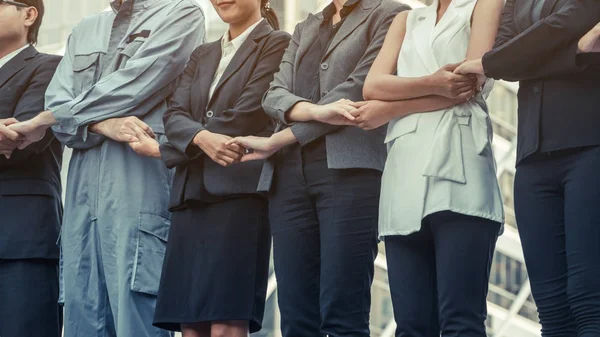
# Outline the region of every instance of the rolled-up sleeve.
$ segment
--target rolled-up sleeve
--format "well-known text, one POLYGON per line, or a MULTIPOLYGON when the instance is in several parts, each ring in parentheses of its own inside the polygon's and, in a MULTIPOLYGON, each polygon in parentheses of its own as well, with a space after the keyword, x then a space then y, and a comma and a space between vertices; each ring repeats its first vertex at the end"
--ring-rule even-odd
POLYGON ((184 6, 179 6, 166 16, 165 20, 156 31, 152 33, 140 48, 128 61, 125 67, 104 77, 89 89, 74 98, 72 87, 72 54, 59 67, 57 81, 53 80, 47 94, 48 106, 59 124, 52 128, 58 137, 69 140, 73 143, 86 143, 89 137, 101 137, 88 132, 87 126, 107 119, 130 116, 142 117, 172 93, 175 79, 182 72, 191 52, 201 43, 204 36, 204 17, 200 8, 191 4, 184 6))

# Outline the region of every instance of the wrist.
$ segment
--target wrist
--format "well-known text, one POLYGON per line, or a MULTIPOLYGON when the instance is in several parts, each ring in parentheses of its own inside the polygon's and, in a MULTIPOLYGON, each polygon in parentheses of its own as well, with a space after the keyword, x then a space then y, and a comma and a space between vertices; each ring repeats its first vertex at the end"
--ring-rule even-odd
POLYGON ((160 150, 160 145, 157 143, 153 145, 151 156, 158 159, 162 158, 160 150))
POLYGON ((47 110, 42 112, 36 117, 34 119, 35 123, 37 127, 41 127, 48 128, 58 123, 51 111, 47 110))
POLYGON ((193 143, 199 146, 205 141, 206 137, 210 135, 211 133, 210 131, 206 130, 201 130, 195 135, 193 139, 193 143))

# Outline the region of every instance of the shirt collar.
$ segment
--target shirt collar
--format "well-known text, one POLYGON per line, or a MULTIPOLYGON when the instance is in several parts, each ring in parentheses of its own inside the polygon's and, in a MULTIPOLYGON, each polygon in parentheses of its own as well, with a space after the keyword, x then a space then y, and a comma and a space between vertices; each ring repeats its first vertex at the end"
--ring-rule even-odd
POLYGON ((26 44, 26 45, 14 51, 0 59, 0 68, 1 68, 5 65, 11 60, 15 57, 22 51, 29 47, 29 44, 26 44))
MULTIPOLYGON (((360 2, 362 0, 348 0, 343 6, 342 10, 340 11, 340 15, 342 20, 345 19, 360 2)), ((332 2, 326 7, 325 7, 322 13, 325 20, 326 21, 331 21, 336 12, 336 8, 334 3, 332 2)))
POLYGON ((121 0, 113 0, 110 4, 111 7, 114 13, 118 13, 121 9, 122 6, 127 2, 129 6, 130 4, 135 11, 136 8, 140 9, 138 8, 143 5, 149 0, 123 0, 123 4, 122 5, 121 0))
POLYGON ((252 32, 264 19, 263 17, 262 19, 256 22, 256 23, 249 27, 241 34, 232 40, 229 40, 230 38, 229 30, 226 32, 221 40, 221 45, 223 52, 229 44, 233 45, 234 51, 237 51, 246 40, 252 32))

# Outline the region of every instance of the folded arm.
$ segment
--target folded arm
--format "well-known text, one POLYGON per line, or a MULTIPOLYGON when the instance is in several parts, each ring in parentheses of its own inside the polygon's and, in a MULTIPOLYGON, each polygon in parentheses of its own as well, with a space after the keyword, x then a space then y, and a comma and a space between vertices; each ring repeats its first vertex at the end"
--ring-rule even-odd
POLYGON ((511 80, 516 81, 579 73, 586 69, 586 65, 578 61, 578 41, 600 21, 600 0, 570 0, 561 9, 536 23, 518 35, 514 21, 515 0, 507 0, 502 19, 501 26, 495 47, 483 57, 483 67, 486 75, 491 78, 511 80))
MULTIPOLYGON (((141 117, 171 94, 174 81, 183 69, 193 49, 201 42, 204 35, 204 19, 200 8, 191 6, 177 8, 143 44, 140 48, 127 62, 126 66, 104 77, 89 89, 74 98, 72 87, 72 56, 73 49, 69 50, 69 56, 53 80, 46 96, 49 109, 58 123, 54 128, 57 135, 68 144, 86 146, 89 135, 88 127, 92 124, 113 118, 132 116, 141 117)), ((101 140, 101 135, 95 135, 94 138, 101 140)), ((97 141, 92 141, 93 147, 97 141)))
MULTIPOLYGON (((395 6, 393 10, 382 13, 382 17, 377 27, 363 56, 358 63, 354 70, 345 81, 338 85, 326 94, 318 103, 318 105, 325 105, 334 103, 344 99, 348 99, 352 101, 359 101, 363 99, 363 88, 367 75, 381 48, 388 30, 395 17, 402 11, 409 8, 405 6, 395 6)), ((310 121, 297 123, 291 126, 291 130, 300 144, 305 145, 313 141, 338 130, 344 126, 328 124, 316 121, 310 121)))

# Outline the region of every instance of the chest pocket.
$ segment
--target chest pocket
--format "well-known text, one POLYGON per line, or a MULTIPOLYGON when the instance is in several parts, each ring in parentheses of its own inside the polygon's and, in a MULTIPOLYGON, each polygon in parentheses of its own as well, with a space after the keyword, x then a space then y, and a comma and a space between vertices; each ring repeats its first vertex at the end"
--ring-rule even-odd
POLYGON ((123 69, 126 65, 129 60, 130 59, 134 56, 143 44, 145 42, 145 38, 136 38, 136 39, 129 43, 120 51, 119 56, 120 57, 118 69, 123 69))
POLYGON ((73 69, 74 73, 73 84, 73 89, 77 95, 90 88, 98 80, 99 72, 100 57, 101 53, 93 53, 87 54, 75 55, 73 61, 73 69))

